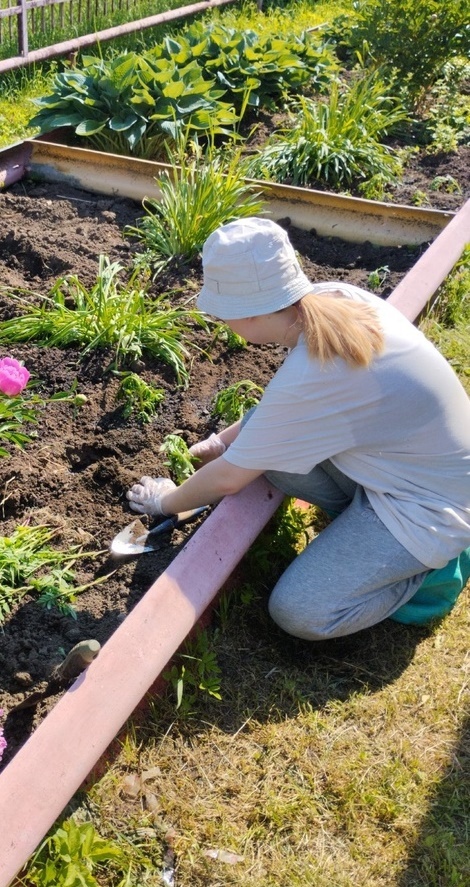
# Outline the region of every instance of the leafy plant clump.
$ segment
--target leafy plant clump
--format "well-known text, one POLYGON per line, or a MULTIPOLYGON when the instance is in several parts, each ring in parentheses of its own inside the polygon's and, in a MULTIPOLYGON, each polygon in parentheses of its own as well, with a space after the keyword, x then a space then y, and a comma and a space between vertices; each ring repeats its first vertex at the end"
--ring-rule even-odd
MULTIPOLYGON (((91 822, 76 823, 71 817, 54 828, 41 844, 29 863, 27 871, 27 882, 41 887, 97 887, 102 882, 100 876, 108 873, 110 864, 122 873, 125 869, 125 854, 118 843, 101 837, 91 822)), ((120 879, 120 884, 124 887, 126 881, 120 879)))
POLYGON ((129 52, 107 59, 89 55, 82 58, 82 67, 56 73, 51 93, 34 101, 38 111, 29 122, 43 134, 63 125, 73 128, 76 135, 86 137, 94 147, 110 152, 135 155, 144 158, 157 158, 167 141, 175 142, 182 131, 231 136, 248 106, 272 105, 277 98, 299 90, 302 85, 326 82, 326 72, 334 66, 332 50, 325 47, 316 48, 309 34, 289 39, 229 29, 219 23, 203 31, 198 25, 190 27, 185 35, 167 37, 150 51, 141 54, 129 52))
POLYGON ((146 214, 135 227, 128 226, 126 232, 141 241, 145 252, 135 257, 138 265, 150 266, 159 269, 170 261, 187 262, 197 255, 209 235, 222 224, 240 218, 256 215, 262 211, 264 204, 258 193, 245 180, 241 152, 233 149, 216 151, 212 148, 204 152, 196 142, 189 147, 192 152, 188 155, 183 142, 177 152, 169 152, 169 160, 173 168, 171 172, 164 170, 157 181, 161 194, 160 199, 144 198, 143 205, 146 214))
POLYGON ((160 405, 164 399, 164 390, 147 383, 136 373, 123 373, 116 397, 118 402, 123 402, 123 414, 126 419, 134 413, 138 421, 144 424, 149 423, 154 417, 158 411, 160 405))
POLYGON ((399 157, 380 140, 408 116, 397 99, 387 94, 383 82, 373 73, 357 80, 348 88, 341 87, 337 82, 332 83, 328 102, 316 101, 302 96, 293 106, 292 126, 274 133, 249 165, 249 172, 253 177, 306 186, 318 179, 326 181, 333 187, 345 187, 380 175, 384 181, 392 181, 402 171, 399 157))
POLYGON ((177 483, 180 484, 195 472, 195 461, 189 452, 189 448, 183 438, 177 433, 167 434, 159 450, 159 451, 167 456, 167 460, 164 464, 169 467, 177 483))
POLYGON ((181 716, 185 717, 191 714, 198 699, 203 694, 207 694, 215 699, 220 700, 221 671, 215 652, 212 648, 212 641, 207 631, 203 629, 198 631, 197 635, 185 642, 182 653, 177 657, 177 661, 162 675, 173 687, 176 698, 176 708, 181 716))
POLYGON ((33 341, 42 344, 64 347, 77 344, 85 354, 96 348, 113 348, 115 365, 122 365, 126 360, 139 358, 145 351, 172 367, 180 384, 189 378, 185 363, 189 352, 186 345, 190 343, 190 323, 197 323, 205 327, 206 322, 201 314, 194 309, 171 307, 165 294, 151 300, 135 272, 127 284, 120 281, 122 266, 101 255, 96 283, 88 291, 75 274, 58 279, 39 307, 14 292, 9 292, 9 298, 24 308, 25 314, 0 323, 0 343, 33 341))
POLYGON ((76 134, 88 138, 93 146, 101 150, 123 154, 132 154, 144 158, 156 158, 168 139, 176 140, 179 133, 188 127, 195 131, 209 130, 214 133, 228 132, 227 127, 233 127, 238 118, 229 104, 222 101, 223 90, 215 89, 214 80, 204 78, 196 59, 180 68, 173 58, 156 57, 153 53, 140 55, 131 52, 109 59, 86 57, 82 58, 83 70, 64 71, 56 75, 51 94, 34 101, 39 110, 29 123, 38 128, 41 134, 62 126, 73 127, 76 134))
POLYGON ((303 88, 318 89, 325 86, 333 73, 337 70, 338 64, 331 47, 326 42, 319 42, 317 36, 305 30, 299 35, 279 35, 266 29, 256 30, 249 28, 228 27, 220 22, 206 22, 194 22, 184 33, 174 37, 168 37, 152 52, 157 56, 172 58, 183 67, 196 57, 206 76, 215 77, 218 86, 224 89, 224 98, 233 103, 241 119, 247 107, 277 110, 280 100, 286 100, 289 96, 300 92, 303 88))
POLYGON ((212 415, 224 420, 228 425, 232 424, 242 418, 247 411, 258 404, 263 392, 263 388, 250 380, 243 380, 234 384, 219 392, 214 399, 212 407, 212 415))

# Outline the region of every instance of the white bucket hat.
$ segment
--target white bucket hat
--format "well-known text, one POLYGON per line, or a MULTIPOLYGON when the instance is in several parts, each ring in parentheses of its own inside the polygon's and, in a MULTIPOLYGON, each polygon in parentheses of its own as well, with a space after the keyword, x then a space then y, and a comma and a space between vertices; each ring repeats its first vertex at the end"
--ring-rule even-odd
POLYGON ((304 295, 312 290, 312 285, 301 269, 292 246, 284 229, 269 219, 252 217, 234 221, 220 227, 209 236, 204 245, 202 253, 204 283, 197 300, 198 308, 223 320, 233 320, 275 312, 295 303, 304 295))

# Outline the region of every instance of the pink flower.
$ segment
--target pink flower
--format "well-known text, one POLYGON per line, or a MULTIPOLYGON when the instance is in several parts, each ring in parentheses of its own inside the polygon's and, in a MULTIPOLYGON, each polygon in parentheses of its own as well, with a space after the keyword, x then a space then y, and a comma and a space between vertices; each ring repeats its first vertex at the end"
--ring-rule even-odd
MULTIPOLYGON (((0 762, 2 759, 3 753, 5 749, 7 746, 7 742, 3 734, 3 728, 0 727, 0 762)), ((4 715, 3 709, 0 709, 0 716, 4 715)))
POLYGON ((26 386, 30 377, 30 373, 20 362, 13 358, 6 357, 0 360, 0 392, 9 396, 17 396, 26 386))

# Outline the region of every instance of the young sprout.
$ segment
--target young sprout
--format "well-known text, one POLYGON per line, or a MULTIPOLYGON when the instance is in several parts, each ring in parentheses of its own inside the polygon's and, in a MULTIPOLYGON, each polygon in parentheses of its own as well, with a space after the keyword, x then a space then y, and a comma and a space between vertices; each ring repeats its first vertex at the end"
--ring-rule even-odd
POLYGON ((378 268, 371 272, 368 276, 368 284, 370 288, 374 290, 378 290, 384 283, 390 274, 390 270, 389 266, 385 265, 378 268))
POLYGON ((159 451, 167 456, 167 460, 164 464, 169 467, 171 472, 175 476, 176 483, 180 484, 195 472, 194 462, 189 452, 189 449, 185 441, 180 437, 178 432, 166 435, 159 451))

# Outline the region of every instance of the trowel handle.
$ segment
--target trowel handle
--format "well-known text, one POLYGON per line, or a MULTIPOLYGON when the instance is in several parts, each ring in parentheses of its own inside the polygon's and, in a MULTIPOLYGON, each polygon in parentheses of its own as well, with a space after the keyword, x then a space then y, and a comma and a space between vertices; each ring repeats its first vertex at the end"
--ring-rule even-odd
POLYGON ((177 515, 173 516, 174 517, 167 518, 148 531, 147 537, 157 535, 163 534, 167 532, 171 532, 177 524, 177 515))
POLYGON ((148 531, 147 537, 163 534, 167 532, 171 532, 176 527, 181 525, 190 520, 197 517, 206 510, 209 506, 202 506, 189 511, 180 513, 167 518, 148 531))

